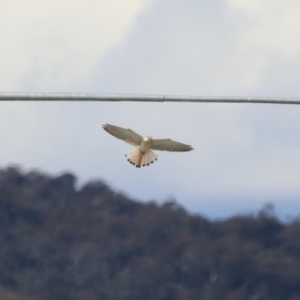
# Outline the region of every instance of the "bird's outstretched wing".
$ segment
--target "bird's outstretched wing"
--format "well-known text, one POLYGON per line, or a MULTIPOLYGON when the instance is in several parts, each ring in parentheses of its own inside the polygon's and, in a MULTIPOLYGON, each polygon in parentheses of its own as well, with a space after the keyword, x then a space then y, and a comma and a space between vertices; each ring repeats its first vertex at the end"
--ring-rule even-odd
POLYGON ((193 150, 192 146, 178 142, 174 141, 170 139, 154 139, 151 146, 151 149, 165 151, 178 152, 182 152, 189 151, 193 150))
POLYGON ((128 143, 132 145, 137 146, 141 143, 142 137, 143 136, 141 136, 130 129, 127 129, 112 125, 108 124, 104 124, 106 125, 103 125, 103 129, 112 135, 119 139, 123 140, 128 143))

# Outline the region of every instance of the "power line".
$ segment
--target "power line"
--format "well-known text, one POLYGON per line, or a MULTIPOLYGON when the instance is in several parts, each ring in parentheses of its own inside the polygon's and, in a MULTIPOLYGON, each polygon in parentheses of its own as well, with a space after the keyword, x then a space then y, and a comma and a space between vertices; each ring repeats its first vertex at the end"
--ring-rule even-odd
POLYGON ((288 98, 254 97, 214 97, 192 96, 162 95, 151 95, 129 94, 99 94, 77 93, 27 93, 0 93, 0 101, 50 101, 83 102, 156 102, 193 103, 242 103, 263 104, 300 105, 300 98, 288 98))

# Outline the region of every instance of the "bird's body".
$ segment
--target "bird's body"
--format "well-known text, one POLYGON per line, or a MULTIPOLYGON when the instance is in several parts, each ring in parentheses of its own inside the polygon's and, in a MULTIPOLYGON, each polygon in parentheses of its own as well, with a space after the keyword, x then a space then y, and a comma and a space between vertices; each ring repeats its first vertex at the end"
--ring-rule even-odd
POLYGON ((143 137, 139 146, 139 148, 140 152, 144 154, 145 153, 150 150, 152 142, 152 137, 148 136, 144 137, 143 137))
POLYGON ((158 157, 151 149, 157 150, 177 152, 181 152, 190 151, 194 149, 189 145, 173 141, 170 139, 154 139, 150 136, 143 137, 139 135, 130 129, 127 129, 113 125, 106 124, 102 126, 107 132, 116 137, 123 140, 128 143, 138 147, 137 148, 125 154, 125 156, 129 162, 137 167, 148 166, 156 161, 158 157))

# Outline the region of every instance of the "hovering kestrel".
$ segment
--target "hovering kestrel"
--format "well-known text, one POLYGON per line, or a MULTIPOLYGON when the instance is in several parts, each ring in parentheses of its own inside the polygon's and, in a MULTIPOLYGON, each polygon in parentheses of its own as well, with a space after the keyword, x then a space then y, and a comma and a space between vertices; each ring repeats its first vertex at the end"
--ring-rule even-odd
POLYGON ((174 141, 170 139, 154 139, 150 136, 143 137, 138 134, 130 129, 127 129, 112 125, 108 124, 103 125, 104 130, 119 139, 123 140, 128 143, 132 145, 137 146, 137 148, 125 154, 125 156, 129 162, 139 168, 142 166, 148 166, 156 161, 158 157, 151 149, 164 151, 179 152, 184 152, 193 150, 193 148, 189 145, 174 141))

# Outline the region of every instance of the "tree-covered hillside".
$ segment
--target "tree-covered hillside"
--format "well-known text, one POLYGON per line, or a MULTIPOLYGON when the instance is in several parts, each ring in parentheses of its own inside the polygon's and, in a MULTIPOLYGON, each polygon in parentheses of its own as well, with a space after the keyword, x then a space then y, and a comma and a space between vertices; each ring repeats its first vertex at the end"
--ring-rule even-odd
POLYGON ((0 169, 0 299, 37 299, 77 300, 81 299, 100 300, 171 300, 204 299, 257 300, 262 299, 283 300, 287 299, 292 300, 300 299, 300 220, 294 220, 287 224, 282 223, 267 208, 256 215, 237 216, 221 221, 211 221, 198 215, 190 215, 183 208, 172 202, 159 205, 152 203, 143 204, 132 200, 126 196, 113 190, 101 181, 90 182, 78 190, 75 186, 76 177, 70 173, 54 177, 38 172, 25 173, 16 168, 0 169))

